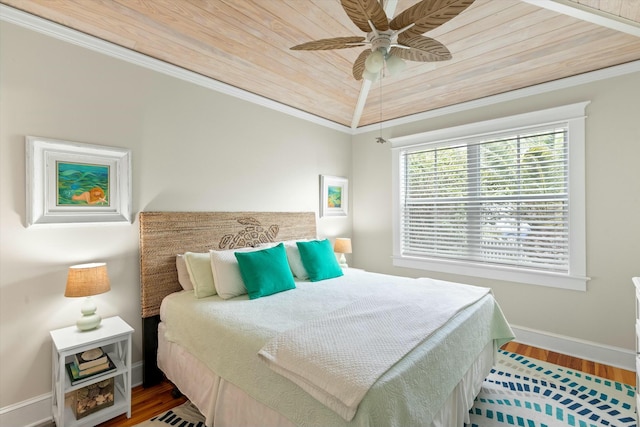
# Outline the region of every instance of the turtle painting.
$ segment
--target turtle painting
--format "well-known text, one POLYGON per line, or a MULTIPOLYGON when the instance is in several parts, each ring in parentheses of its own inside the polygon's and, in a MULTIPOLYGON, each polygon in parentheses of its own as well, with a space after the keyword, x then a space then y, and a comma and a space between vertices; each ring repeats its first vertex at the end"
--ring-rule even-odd
POLYGON ((229 234, 222 237, 219 244, 219 249, 232 249, 244 247, 253 247, 261 243, 274 242, 279 230, 279 225, 271 225, 267 228, 263 227, 259 221, 254 218, 249 217, 237 218, 237 222, 245 226, 245 228, 234 235, 235 234, 229 234))

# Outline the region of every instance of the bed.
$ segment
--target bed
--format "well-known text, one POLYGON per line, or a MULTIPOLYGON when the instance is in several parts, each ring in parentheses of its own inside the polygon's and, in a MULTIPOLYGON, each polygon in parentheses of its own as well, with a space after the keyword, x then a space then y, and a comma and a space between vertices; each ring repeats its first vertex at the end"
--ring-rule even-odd
MULTIPOLYGON (((254 292, 251 276, 245 276, 247 264, 268 255, 269 269, 284 258, 293 268, 292 259, 280 241, 303 252, 327 242, 317 238, 315 212, 141 212, 140 223, 141 298, 143 326, 144 385, 148 387, 165 376, 205 414, 207 426, 411 426, 459 426, 468 421, 468 411, 493 363, 496 349, 514 335, 488 289, 422 278, 414 279, 371 273, 356 269, 344 269, 337 277, 301 279, 292 267, 293 284, 281 292, 277 289, 262 297, 254 292), (178 281, 176 254, 213 254, 214 258, 250 247, 257 247, 238 258, 250 295, 201 294, 196 290, 184 290, 178 281)), ((231 282, 214 263, 215 285, 231 282)))

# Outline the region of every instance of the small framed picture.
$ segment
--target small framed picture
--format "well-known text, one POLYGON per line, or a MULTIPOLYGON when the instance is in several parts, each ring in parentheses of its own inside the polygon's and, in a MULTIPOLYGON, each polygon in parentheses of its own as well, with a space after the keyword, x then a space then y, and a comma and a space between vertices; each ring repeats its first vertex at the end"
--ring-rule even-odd
POLYGON ((30 136, 26 136, 27 226, 61 223, 90 223, 131 222, 131 159, 130 150, 121 148, 102 146, 30 136))
POLYGON ((348 178, 324 175, 320 175, 320 217, 337 216, 346 216, 348 212, 348 178))

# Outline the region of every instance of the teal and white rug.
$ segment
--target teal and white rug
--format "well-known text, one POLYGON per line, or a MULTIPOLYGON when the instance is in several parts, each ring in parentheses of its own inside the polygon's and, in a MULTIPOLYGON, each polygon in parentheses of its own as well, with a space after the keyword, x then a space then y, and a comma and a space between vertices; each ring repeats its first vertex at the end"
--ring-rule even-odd
POLYGON ((536 427, 574 426, 581 427, 627 427, 636 426, 635 405, 635 391, 632 386, 605 379, 504 351, 500 351, 496 365, 485 381, 471 411, 471 427, 513 426, 536 427))
MULTIPOLYGON (((503 427, 507 426, 530 427, 635 427, 635 389, 631 386, 590 375, 512 353, 499 351, 495 367, 484 382, 481 390, 470 411, 471 427, 503 427)), ((139 425, 138 427, 160 427, 169 425, 183 427, 204 427, 204 418, 191 403, 188 402, 139 425)))

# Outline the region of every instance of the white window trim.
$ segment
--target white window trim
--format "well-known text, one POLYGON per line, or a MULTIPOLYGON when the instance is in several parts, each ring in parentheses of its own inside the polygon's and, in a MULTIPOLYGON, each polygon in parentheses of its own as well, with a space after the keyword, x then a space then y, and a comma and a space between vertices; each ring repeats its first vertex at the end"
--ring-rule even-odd
POLYGON ((569 105, 491 120, 442 129, 390 139, 392 151, 392 198, 393 262, 394 266, 471 276, 573 290, 586 291, 588 278, 586 274, 586 226, 585 203, 585 125, 588 101, 569 105), (570 269, 569 274, 564 274, 527 270, 521 268, 494 266, 477 263, 418 257, 403 256, 401 252, 400 231, 400 155, 403 149, 411 146, 455 141, 487 134, 502 133, 517 129, 542 126, 560 122, 567 123, 569 131, 569 191, 570 217, 569 221, 570 269))

